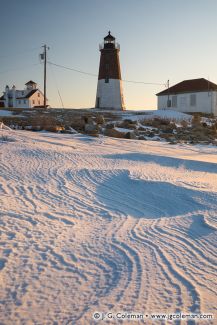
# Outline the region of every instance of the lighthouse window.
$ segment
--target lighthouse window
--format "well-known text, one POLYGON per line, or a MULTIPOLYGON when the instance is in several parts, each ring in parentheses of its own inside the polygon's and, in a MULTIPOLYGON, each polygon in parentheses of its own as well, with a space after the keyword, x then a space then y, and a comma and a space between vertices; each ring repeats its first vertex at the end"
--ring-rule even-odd
POLYGON ((109 83, 109 78, 107 76, 105 79, 105 83, 109 83))

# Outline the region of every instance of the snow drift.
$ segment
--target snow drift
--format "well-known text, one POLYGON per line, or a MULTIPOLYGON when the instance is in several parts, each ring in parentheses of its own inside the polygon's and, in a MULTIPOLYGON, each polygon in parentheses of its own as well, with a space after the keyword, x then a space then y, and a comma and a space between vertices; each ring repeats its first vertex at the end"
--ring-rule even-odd
MULTIPOLYGON (((109 138, 93 138, 81 135, 66 135, 17 131, 12 134, 17 142, 0 142, 1 158, 0 178, 1 224, 1 253, 0 264, 2 283, 0 294, 0 322, 6 324, 94 324, 92 317, 94 311, 109 312, 116 312, 120 311, 150 313, 198 312, 216 313, 216 275, 217 255, 216 251, 217 179, 217 149, 213 147, 177 145, 171 146, 165 143, 147 142, 109 138)), ((1 130, 1 134, 6 134, 7 130, 1 130)))

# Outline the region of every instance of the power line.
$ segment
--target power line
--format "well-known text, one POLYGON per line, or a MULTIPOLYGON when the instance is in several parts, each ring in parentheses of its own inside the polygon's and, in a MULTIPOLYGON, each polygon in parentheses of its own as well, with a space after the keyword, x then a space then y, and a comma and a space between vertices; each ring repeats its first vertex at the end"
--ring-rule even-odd
MULTIPOLYGON (((95 77, 98 77, 98 75, 91 73, 80 70, 73 68, 68 67, 54 63, 50 61, 47 61, 48 64, 58 67, 68 70, 69 70, 79 73, 95 77)), ((139 84, 154 85, 158 85, 165 86, 165 83, 153 83, 141 81, 125 80, 121 80, 124 82, 139 84)))
POLYGON ((139 84, 154 85, 158 85, 165 86, 165 83, 149 83, 141 81, 136 81, 126 80, 122 79, 123 82, 125 82, 139 84))
POLYGON ((81 70, 76 69, 67 67, 57 64, 54 63, 50 61, 47 61, 47 63, 61 68, 69 70, 83 74, 92 76, 97 77, 97 75, 92 73, 85 72, 81 70))
POLYGON ((54 71, 52 65, 49 65, 52 73, 54 82, 57 89, 57 90, 60 100, 63 110, 64 108, 63 100, 58 87, 56 77, 54 73, 54 71))

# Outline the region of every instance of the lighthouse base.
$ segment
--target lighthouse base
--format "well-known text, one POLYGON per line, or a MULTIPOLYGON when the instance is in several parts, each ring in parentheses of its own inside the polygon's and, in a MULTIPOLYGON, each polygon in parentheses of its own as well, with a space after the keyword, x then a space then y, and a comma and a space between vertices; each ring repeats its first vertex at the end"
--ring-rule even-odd
POLYGON ((125 110, 124 102, 123 98, 122 81, 118 79, 110 79, 106 80, 101 78, 98 82, 96 100, 95 108, 107 109, 118 110, 125 110))

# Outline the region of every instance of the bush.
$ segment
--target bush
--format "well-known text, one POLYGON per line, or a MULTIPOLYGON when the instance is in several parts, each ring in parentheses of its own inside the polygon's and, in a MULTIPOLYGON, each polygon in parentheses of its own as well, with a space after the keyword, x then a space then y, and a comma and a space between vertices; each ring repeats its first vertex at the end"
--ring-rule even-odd
POLYGON ((199 114, 195 114, 192 119, 192 125, 193 127, 197 127, 201 125, 201 116, 199 114))
POLYGON ((180 123, 183 128, 187 128, 188 126, 188 122, 186 120, 182 120, 181 123, 180 123))

